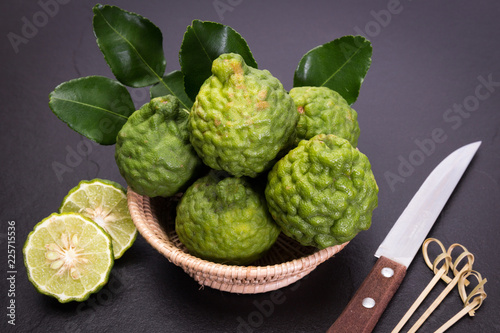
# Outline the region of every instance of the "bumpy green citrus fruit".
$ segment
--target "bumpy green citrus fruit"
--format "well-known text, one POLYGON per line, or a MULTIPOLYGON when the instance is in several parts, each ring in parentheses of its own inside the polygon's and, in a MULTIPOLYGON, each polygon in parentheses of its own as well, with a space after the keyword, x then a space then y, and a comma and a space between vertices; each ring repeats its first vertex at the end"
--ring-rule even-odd
POLYGON ((333 135, 320 134, 308 140, 301 141, 298 146, 292 150, 275 165, 268 175, 268 182, 265 192, 270 212, 285 234, 297 240, 302 244, 323 248, 343 243, 352 239, 359 231, 368 229, 371 224, 372 212, 378 204, 378 188, 368 158, 351 145, 348 141, 333 135))
POLYGON ((121 174, 132 189, 140 194, 152 197, 161 196, 170 196, 184 189, 192 178, 196 175, 202 163, 189 141, 189 135, 187 127, 188 114, 187 110, 181 109, 179 101, 176 97, 169 95, 162 97, 154 98, 131 115, 117 136, 115 159, 121 174))
POLYGON ((356 148, 360 132, 360 130, 357 119, 357 113, 346 101, 340 94, 326 87, 297 87, 290 90, 289 94, 293 99, 299 114, 299 120, 297 126, 297 141, 304 139, 309 139, 318 134, 333 134, 348 140, 356 148))
POLYGON ((212 67, 212 76, 205 81, 200 90, 190 113, 189 124, 191 141, 199 155, 207 165, 214 169, 226 171, 237 177, 242 176, 254 177, 272 166, 280 153, 289 149, 295 139, 295 129, 298 117, 293 101, 284 89, 281 83, 266 70, 260 70, 247 66, 241 56, 237 54, 223 54, 214 61, 212 67))
POLYGON ((270 215, 267 209, 263 193, 256 191, 244 178, 228 177, 221 176, 213 171, 206 176, 198 179, 184 194, 177 208, 176 225, 176 231, 181 241, 186 247, 190 253, 201 258, 216 262, 243 265, 253 262, 263 255, 275 242, 280 232, 279 228, 270 215))

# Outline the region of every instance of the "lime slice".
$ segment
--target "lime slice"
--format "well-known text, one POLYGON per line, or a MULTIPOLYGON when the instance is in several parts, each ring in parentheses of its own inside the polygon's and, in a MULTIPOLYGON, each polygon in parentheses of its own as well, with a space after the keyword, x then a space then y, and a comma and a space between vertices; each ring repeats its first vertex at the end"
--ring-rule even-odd
POLYGON ((87 181, 82 181, 74 188, 70 191, 64 199, 60 208, 60 213, 74 212, 79 213, 91 219, 99 225, 111 236, 113 245, 114 257, 116 259, 120 258, 127 249, 131 247, 135 240, 137 235, 137 230, 131 217, 128 209, 126 191, 120 184, 107 180, 97 179, 87 181))
POLYGON ((76 213, 62 214, 54 213, 37 224, 29 235, 23 249, 24 259, 29 279, 41 293, 55 297, 62 303, 73 301, 82 301, 88 298, 90 294, 96 292, 107 283, 110 272, 114 262, 111 239, 105 231, 90 219, 76 213))

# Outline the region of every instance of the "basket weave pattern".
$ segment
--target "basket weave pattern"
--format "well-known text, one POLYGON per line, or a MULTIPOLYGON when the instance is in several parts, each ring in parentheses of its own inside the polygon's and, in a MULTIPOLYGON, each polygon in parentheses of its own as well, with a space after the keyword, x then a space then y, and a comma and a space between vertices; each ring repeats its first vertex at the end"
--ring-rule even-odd
POLYGON ((137 194, 129 187, 127 193, 129 210, 133 220, 140 234, 158 251, 174 264, 182 268, 201 285, 233 293, 251 294, 272 291, 286 286, 304 277, 325 261, 344 248, 348 242, 321 250, 303 246, 282 234, 266 255, 251 266, 238 266, 215 263, 190 255, 179 239, 175 231, 174 212, 179 197, 173 198, 151 198, 137 194))

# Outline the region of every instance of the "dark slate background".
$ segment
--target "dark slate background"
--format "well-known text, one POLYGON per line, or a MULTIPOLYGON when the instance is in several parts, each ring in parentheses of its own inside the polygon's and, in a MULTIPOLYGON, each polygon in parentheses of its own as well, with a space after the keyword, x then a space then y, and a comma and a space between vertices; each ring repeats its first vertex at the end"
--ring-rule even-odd
MULTIPOLYGON (((140 235, 133 247, 114 266, 110 281, 101 291, 80 304, 59 304, 56 300, 37 293, 27 278, 22 258, 22 245, 35 224, 56 210, 65 194, 82 179, 105 178, 125 184, 114 162, 114 148, 96 145, 71 130, 52 113, 48 106, 48 94, 60 83, 78 77, 92 75, 112 76, 95 42, 91 26, 93 2, 62 0, 21 1, 5 0, 0 3, 1 108, 0 123, 1 154, 0 227, 0 332, 136 332, 324 332, 339 315, 374 263, 374 252, 429 172, 449 153, 465 144, 481 140, 481 147, 429 235, 438 238, 447 246, 455 242, 463 244, 476 256, 475 267, 488 281, 485 287, 488 297, 475 316, 462 318, 449 332, 500 332, 499 242, 500 116, 500 73, 499 58, 500 4, 496 1, 340 1, 271 1, 229 0, 191 1, 169 0, 107 2, 142 15, 153 21, 163 32, 168 71, 179 69, 178 52, 184 32, 193 19, 217 21, 232 27, 246 39, 261 69, 268 69, 290 90, 294 71, 302 55, 312 48, 344 35, 363 34, 372 41, 373 62, 354 107, 358 111, 361 130, 359 149, 369 157, 380 188, 379 207, 375 210, 371 229, 358 235, 344 251, 320 266, 305 279, 281 290, 279 302, 268 293, 256 295, 236 295, 208 288, 200 289, 197 283, 153 249, 140 235), (15 220, 15 281, 8 282, 8 224, 15 220), (10 300, 15 300, 15 327, 7 323, 10 300), (68 159, 68 154, 91 146, 84 157, 68 159), (24 43, 13 47, 8 34, 24 36, 24 43), (54 162, 66 165, 70 171, 58 175, 53 169, 54 162), (401 176, 397 182, 387 181, 388 174, 401 176), (27 25, 37 23, 36 30, 28 30, 27 25), (432 135, 437 131, 443 135, 438 138, 432 135), (15 287, 15 296, 8 292, 15 287)), ((376 327, 374 332, 390 332, 433 275, 418 252, 405 280, 376 327)), ((456 289, 450 294, 422 328, 421 332, 432 332, 463 308, 456 289)), ((147 89, 133 89, 132 95, 137 108, 148 100, 147 89)), ((445 286, 441 282, 416 315, 421 314, 445 286)))

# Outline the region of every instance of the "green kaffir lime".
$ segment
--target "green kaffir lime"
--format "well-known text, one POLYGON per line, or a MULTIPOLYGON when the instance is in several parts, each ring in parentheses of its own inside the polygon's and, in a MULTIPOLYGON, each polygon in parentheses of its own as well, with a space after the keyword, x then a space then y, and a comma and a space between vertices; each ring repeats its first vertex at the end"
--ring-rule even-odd
POLYGON ((275 165, 268 175, 268 182, 265 192, 270 212, 285 234, 295 239, 304 245, 324 248, 346 242, 355 237, 359 231, 368 229, 371 224, 372 213, 378 203, 378 188, 368 158, 351 145, 348 141, 334 135, 320 134, 308 140, 302 140, 297 147, 292 150, 275 165))
POLYGON ((112 181, 100 179, 94 179, 89 181, 81 181, 77 186, 70 190, 64 199, 59 210, 62 213, 76 212, 91 219, 104 229, 111 236, 113 246, 114 258, 117 259, 121 257, 127 249, 131 247, 135 240, 137 235, 137 230, 129 212, 126 191, 120 184, 112 181))
POLYGON ((298 117, 293 101, 283 87, 280 81, 274 77, 266 70, 260 70, 247 66, 240 55, 231 53, 222 55, 213 61, 212 76, 206 80, 200 89, 189 116, 189 124, 191 141, 198 154, 208 166, 214 169, 226 171, 237 177, 244 176, 255 177, 272 166, 278 156, 289 149, 295 140, 295 129, 298 117))
POLYGON ((348 140, 356 148, 360 132, 360 130, 357 119, 357 113, 346 101, 340 94, 326 87, 297 87, 290 90, 289 94, 293 99, 299 115, 299 120, 297 126, 297 141, 305 139, 309 139, 318 134, 333 134, 348 140))
POLYGON ((180 107, 179 99, 171 95, 155 98, 131 115, 117 136, 115 159, 121 174, 133 190, 140 194, 152 197, 161 196, 165 197, 173 195, 187 187, 191 179, 195 177, 200 169, 202 163, 189 141, 189 135, 187 127, 188 111, 180 107))
POLYGON ((107 283, 110 272, 114 262, 111 238, 101 227, 91 220, 77 213, 70 213, 58 214, 54 213, 37 224, 28 236, 23 249, 24 259, 29 279, 39 292, 56 298, 62 303, 73 301, 82 301, 88 298, 90 294, 97 292, 107 283))
POLYGON ((244 178, 226 177, 212 171, 208 175, 197 180, 184 194, 177 208, 176 225, 176 231, 180 240, 186 247, 190 253, 201 258, 220 263, 245 265, 259 259, 274 243, 281 231, 270 215, 267 209, 263 193, 256 191, 244 178))

